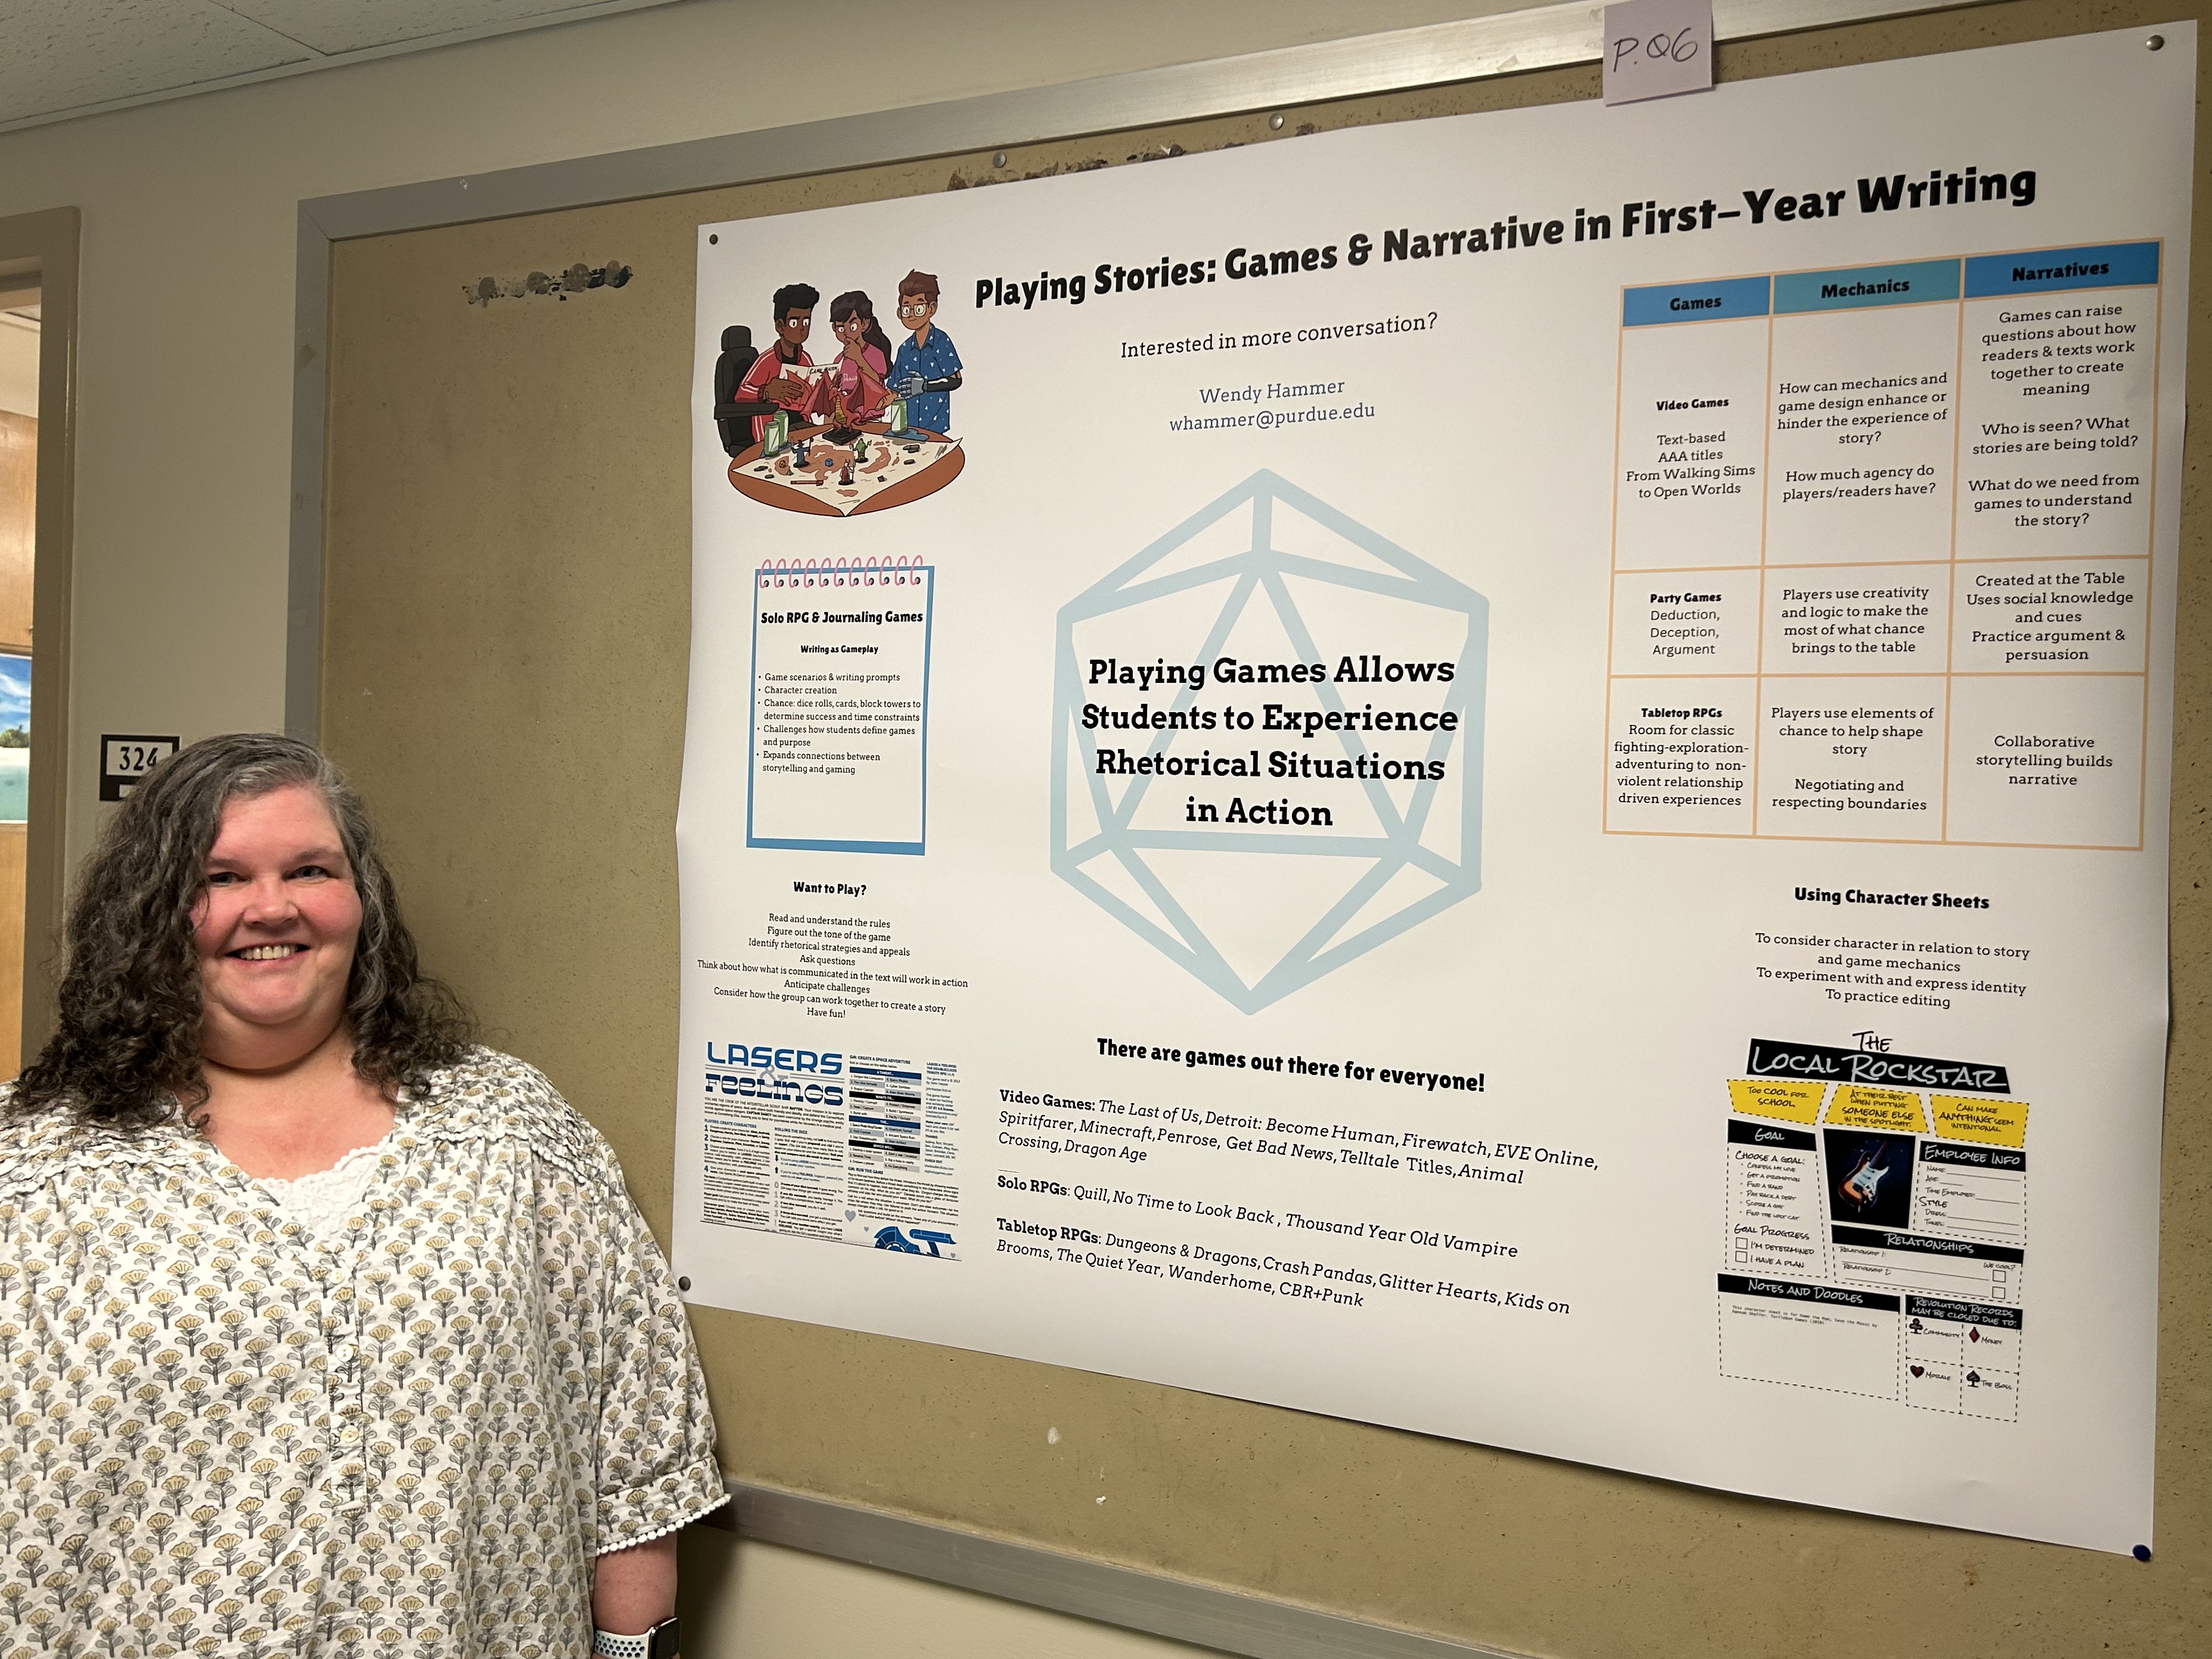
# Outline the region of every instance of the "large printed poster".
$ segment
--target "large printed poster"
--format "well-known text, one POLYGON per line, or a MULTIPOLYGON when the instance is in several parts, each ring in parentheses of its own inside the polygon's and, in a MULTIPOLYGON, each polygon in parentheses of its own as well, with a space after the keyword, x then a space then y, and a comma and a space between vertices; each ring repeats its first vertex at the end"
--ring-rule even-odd
POLYGON ((2173 627, 2196 35, 2177 24, 2155 52, 2131 32, 1758 82, 1619 110, 1585 105, 1391 125, 699 230, 691 678, 681 814, 682 1056, 675 1262, 701 1303, 1036 1358, 1760 1494, 2119 1551, 2149 1545, 2173 627))

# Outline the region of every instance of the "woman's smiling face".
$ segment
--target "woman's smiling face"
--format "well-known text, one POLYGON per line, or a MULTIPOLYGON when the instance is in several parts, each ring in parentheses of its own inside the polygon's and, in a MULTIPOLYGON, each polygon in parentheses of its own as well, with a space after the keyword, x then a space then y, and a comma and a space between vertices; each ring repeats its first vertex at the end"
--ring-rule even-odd
POLYGON ((228 803, 205 866, 207 887, 192 911, 203 978, 204 1052, 217 1064, 258 1064, 271 1048, 313 1047, 329 1035, 341 1018, 362 921, 362 908, 338 830, 319 793, 305 785, 295 785, 228 803))

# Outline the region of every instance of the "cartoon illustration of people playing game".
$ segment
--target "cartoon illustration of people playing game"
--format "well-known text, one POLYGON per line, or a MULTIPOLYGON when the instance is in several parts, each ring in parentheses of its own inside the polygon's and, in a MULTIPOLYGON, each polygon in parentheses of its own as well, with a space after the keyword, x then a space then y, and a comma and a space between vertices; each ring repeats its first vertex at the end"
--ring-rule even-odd
POLYGON ((892 388, 906 399, 907 424, 945 436, 951 435, 951 392, 963 385, 963 363, 950 337, 933 325, 939 305, 939 286, 936 276, 914 270, 899 281, 898 318, 912 337, 900 345, 890 374, 892 388))
POLYGON ((776 343, 738 376, 728 336, 744 330, 727 330, 716 386, 734 379, 729 402, 717 400, 714 411, 732 455, 727 475, 733 489, 762 505, 809 515, 846 517, 922 500, 952 482, 965 466, 964 447, 949 433, 951 392, 962 386, 963 364, 949 337, 933 325, 939 288, 935 276, 913 270, 900 283, 898 319, 910 336, 895 355, 866 291, 842 292, 829 306, 837 353, 817 367, 805 351, 819 291, 803 283, 779 288, 773 297, 776 343), (731 441, 749 434, 749 446, 731 441))

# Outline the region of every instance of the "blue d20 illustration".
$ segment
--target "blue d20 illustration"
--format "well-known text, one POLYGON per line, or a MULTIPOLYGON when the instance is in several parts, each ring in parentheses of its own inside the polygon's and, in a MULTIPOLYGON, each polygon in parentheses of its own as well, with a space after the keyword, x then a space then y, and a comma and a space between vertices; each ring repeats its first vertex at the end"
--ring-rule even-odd
POLYGON ((1236 1007, 1255 1013, 1474 894, 1480 888, 1481 793, 1488 605, 1483 595, 1270 471, 1261 471, 1196 513, 1068 603, 1057 617, 1051 862, 1055 873, 1236 1007))

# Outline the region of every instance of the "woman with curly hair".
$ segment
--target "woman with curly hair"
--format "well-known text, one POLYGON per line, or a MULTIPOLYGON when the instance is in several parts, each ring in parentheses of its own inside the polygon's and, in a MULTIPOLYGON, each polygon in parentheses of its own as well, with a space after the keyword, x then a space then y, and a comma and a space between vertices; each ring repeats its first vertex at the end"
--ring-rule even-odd
POLYGON ((448 989, 422 973, 363 802, 314 747, 276 735, 228 735, 194 744, 151 773, 109 823, 70 908, 58 1030, 0 1104, 0 1418, 21 1430, 0 1504, 0 1601, 8 1625, 63 1651, 436 1656, 673 1653, 674 1531, 723 1501, 702 1374, 665 1261, 627 1194, 610 1148, 533 1068, 472 1042, 471 1021, 448 989))

